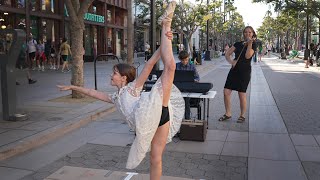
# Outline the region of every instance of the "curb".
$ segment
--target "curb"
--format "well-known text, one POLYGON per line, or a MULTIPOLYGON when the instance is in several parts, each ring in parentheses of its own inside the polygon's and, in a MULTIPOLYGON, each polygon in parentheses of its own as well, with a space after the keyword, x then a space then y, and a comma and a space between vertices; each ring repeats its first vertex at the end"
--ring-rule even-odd
POLYGON ((98 119, 99 118, 104 116, 115 111, 116 110, 115 105, 111 107, 107 108, 97 112, 93 112, 82 115, 79 116, 70 121, 61 124, 36 134, 29 137, 24 141, 21 141, 10 146, 0 151, 0 161, 4 160, 19 154, 40 146, 60 137, 87 124, 98 119))

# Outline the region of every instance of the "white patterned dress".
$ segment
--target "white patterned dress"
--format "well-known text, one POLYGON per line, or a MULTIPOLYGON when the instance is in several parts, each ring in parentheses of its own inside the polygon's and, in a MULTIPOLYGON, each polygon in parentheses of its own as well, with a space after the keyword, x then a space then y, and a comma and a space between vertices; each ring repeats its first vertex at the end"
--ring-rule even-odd
MULTIPOLYGON (((135 88, 135 81, 130 83, 126 86, 123 87, 117 92, 112 95, 112 99, 118 109, 126 118, 126 120, 130 128, 134 129, 136 133, 136 136, 130 150, 127 163, 126 168, 133 169, 139 165, 144 158, 146 154, 150 149, 151 142, 157 129, 159 125, 160 120, 162 111, 162 103, 163 95, 162 88, 161 79, 160 77, 153 87, 150 92, 142 92, 141 94, 142 87, 139 88, 135 88)), ((169 135, 168 133, 167 143, 171 142, 174 135, 179 131, 184 114, 185 103, 180 91, 179 91, 177 87, 173 85, 170 100, 168 106, 169 110, 170 122, 169 135)))

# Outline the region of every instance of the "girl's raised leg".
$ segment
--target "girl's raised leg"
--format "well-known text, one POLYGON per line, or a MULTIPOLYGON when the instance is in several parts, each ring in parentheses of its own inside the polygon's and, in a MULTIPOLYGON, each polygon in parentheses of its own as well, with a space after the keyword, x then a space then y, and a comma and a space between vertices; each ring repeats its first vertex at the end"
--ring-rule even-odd
MULTIPOLYGON (((172 18, 176 3, 174 0, 168 6, 161 18, 160 16, 162 27, 161 41, 160 52, 161 56, 164 66, 163 72, 161 76, 161 80, 163 91, 163 106, 167 107, 169 100, 174 77, 175 69, 176 64, 173 56, 171 40, 168 39, 165 34, 169 31, 171 31, 171 24, 172 18)), ((151 145, 150 159, 151 163, 150 172, 150 180, 160 180, 162 173, 162 155, 165 148, 166 142, 168 136, 170 123, 168 122, 158 128, 153 138, 151 145)))
POLYGON ((168 102, 170 98, 170 94, 173 82, 176 65, 173 54, 172 49, 172 45, 171 40, 167 39, 165 35, 168 31, 171 31, 171 23, 174 10, 176 5, 176 1, 172 1, 168 6, 164 13, 164 15, 168 15, 166 17, 162 18, 162 27, 161 42, 160 51, 161 51, 160 55, 164 65, 164 69, 162 75, 161 74, 161 79, 163 90, 163 106, 168 106, 168 102))

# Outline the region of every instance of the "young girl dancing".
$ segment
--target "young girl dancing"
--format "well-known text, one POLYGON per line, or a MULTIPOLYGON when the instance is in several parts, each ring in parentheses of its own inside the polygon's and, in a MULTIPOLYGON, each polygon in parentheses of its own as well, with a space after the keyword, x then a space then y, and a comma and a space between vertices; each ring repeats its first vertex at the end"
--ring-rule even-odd
POLYGON ((163 15, 159 18, 158 23, 162 24, 161 44, 159 49, 155 52, 149 61, 145 65, 140 75, 135 80, 135 68, 127 64, 118 64, 113 67, 113 73, 111 76, 111 85, 116 86, 118 91, 111 95, 91 89, 87 89, 82 87, 72 86, 57 86, 62 90, 75 90, 103 101, 115 104, 118 109, 123 113, 130 127, 135 130, 136 136, 130 150, 126 167, 132 169, 139 165, 149 150, 151 158, 150 177, 151 180, 159 180, 162 174, 162 155, 164 151, 166 143, 171 141, 172 137, 176 134, 180 127, 184 114, 184 101, 179 90, 173 84, 175 69, 175 63, 173 55, 171 42, 172 38, 171 25, 172 18, 176 3, 175 1, 171 1, 167 7, 163 15), (164 67, 163 73, 153 87, 150 92, 145 92, 141 93, 142 88, 150 73, 153 67, 161 57, 164 67))

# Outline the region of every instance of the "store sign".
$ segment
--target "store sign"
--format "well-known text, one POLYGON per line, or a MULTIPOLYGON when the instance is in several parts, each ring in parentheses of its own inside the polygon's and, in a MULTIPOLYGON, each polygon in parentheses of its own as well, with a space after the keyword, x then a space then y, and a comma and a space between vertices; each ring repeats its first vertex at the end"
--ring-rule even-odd
POLYGON ((84 19, 90 21, 101 23, 104 23, 105 21, 105 20, 104 16, 94 14, 88 13, 87 12, 84 16, 84 19))
MULTIPOLYGON (((100 23, 104 23, 105 21, 105 17, 103 16, 89 13, 85 13, 84 18, 86 20, 100 23)), ((66 7, 65 5, 64 10, 65 16, 67 16, 68 18, 69 15, 66 7)))

